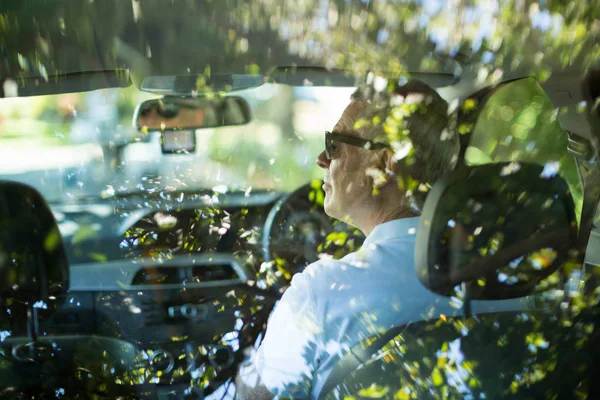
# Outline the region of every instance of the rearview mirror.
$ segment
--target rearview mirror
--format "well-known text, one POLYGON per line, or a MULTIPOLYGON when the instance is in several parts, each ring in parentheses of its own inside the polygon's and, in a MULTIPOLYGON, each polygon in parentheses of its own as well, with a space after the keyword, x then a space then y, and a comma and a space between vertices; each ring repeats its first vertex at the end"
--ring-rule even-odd
POLYGON ((197 98, 183 98, 167 97, 160 99, 147 100, 139 104, 134 113, 133 122, 134 127, 141 132, 158 131, 175 131, 241 125, 247 124, 252 119, 249 105, 243 98, 239 97, 227 97, 210 99, 205 97, 197 98))

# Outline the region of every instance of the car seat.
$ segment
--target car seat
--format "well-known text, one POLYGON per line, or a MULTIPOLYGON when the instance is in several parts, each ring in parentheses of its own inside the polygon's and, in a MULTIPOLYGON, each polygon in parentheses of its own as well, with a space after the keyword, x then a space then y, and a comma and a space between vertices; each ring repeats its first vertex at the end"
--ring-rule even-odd
POLYGON ((66 317, 60 306, 67 300, 69 284, 69 268, 61 236, 51 210, 37 191, 30 187, 16 182, 0 181, 0 371, 0 398, 90 397, 94 396, 112 398, 116 396, 134 396, 134 385, 144 373, 139 370, 143 357, 133 344, 115 338, 93 335, 83 323, 80 327, 80 333, 74 333, 71 325, 67 331, 61 332, 61 323, 53 322, 53 317, 60 314, 63 322, 66 317))
POLYGON ((459 169, 434 185, 425 204, 417 237, 415 260, 416 273, 424 286, 437 294, 458 299, 462 315, 451 317, 443 316, 394 328, 383 334, 374 336, 353 347, 331 372, 320 398, 367 397, 387 394, 401 398, 507 398, 570 397, 579 390, 585 391, 586 374, 582 373, 589 364, 589 347, 593 317, 582 307, 576 312, 572 300, 565 293, 564 283, 568 281, 567 270, 573 266, 572 251, 577 239, 577 227, 572 199, 566 182, 560 176, 550 174, 541 166, 531 164, 501 163, 459 169), (536 309, 476 314, 470 313, 471 300, 499 300, 533 295, 536 302, 536 309))

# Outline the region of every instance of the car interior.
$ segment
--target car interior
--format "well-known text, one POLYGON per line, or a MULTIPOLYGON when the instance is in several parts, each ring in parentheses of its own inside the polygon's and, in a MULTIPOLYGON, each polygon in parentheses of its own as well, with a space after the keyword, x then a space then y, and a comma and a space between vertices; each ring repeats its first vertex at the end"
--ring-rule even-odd
MULTIPOLYGON (((357 228, 325 215, 321 174, 312 164, 323 146, 321 126, 337 119, 355 89, 375 76, 391 83, 413 78, 433 87, 450 105, 449 131, 461 141, 457 167, 428 188, 415 243, 415 274, 426 289, 450 300, 457 312, 450 316, 432 309, 424 318, 374 334, 346 351, 327 379, 319 399, 416 398, 597 398, 600 357, 597 270, 600 263, 600 231, 596 225, 600 194, 600 65, 596 47, 586 47, 591 60, 548 63, 551 73, 539 73, 538 64, 514 63, 514 50, 498 49, 515 68, 482 74, 464 48, 452 47, 450 53, 433 49, 407 30, 406 68, 401 70, 374 57, 364 66, 353 56, 338 64, 317 58, 312 48, 294 51, 301 5, 270 9, 278 0, 254 8, 229 4, 226 12, 210 2, 195 10, 201 15, 199 27, 218 36, 194 39, 187 22, 178 27, 176 13, 193 3, 165 8, 133 0, 115 18, 115 33, 90 11, 120 9, 116 2, 56 8, 42 2, 13 3, 0 13, 0 221, 0 399, 51 398, 138 399, 235 398, 235 377, 249 350, 261 344, 270 314, 295 275, 322 257, 338 259, 360 248, 365 238, 357 228), (10 140, 35 141, 42 125, 26 125, 18 110, 36 109, 33 119, 56 118, 50 135, 32 146, 12 145, 10 140), (494 312, 479 311, 478 300, 531 299, 531 309, 494 312), (28 45, 38 54, 54 54, 55 63, 43 68, 24 50, 28 45), (184 42, 199 42, 197 56, 170 44, 178 42, 171 30, 184 42), (264 34, 262 26, 284 26, 285 15, 293 22, 284 33, 264 34), (257 29, 246 17, 266 14, 267 21, 257 29), (29 8, 35 9, 33 29, 16 29, 31 17, 29 8), (90 20, 90 28, 77 28, 75 22, 90 20), (121 115, 104 124, 116 109, 121 115)), ((314 2, 315 15, 328 21, 347 21, 333 11, 345 9, 354 33, 372 24, 373 2, 328 2, 314 2)), ((306 42, 315 47, 320 37, 307 35, 306 42)))
MULTIPOLYGON (((436 184, 428 194, 416 243, 416 273, 425 287, 443 296, 461 297, 462 315, 407 324, 371 337, 353 347, 336 366, 325 384, 321 398, 385 396, 394 392, 397 398, 424 398, 456 397, 483 398, 508 397, 512 398, 573 397, 575 393, 593 398, 599 389, 591 376, 596 365, 597 345, 594 329, 595 313, 591 309, 584 313, 567 294, 581 283, 580 274, 593 268, 594 217, 598 204, 594 167, 588 164, 581 221, 577 223, 573 197, 567 184, 560 177, 532 164, 522 163, 516 171, 506 162, 457 169, 436 184), (514 298, 533 296, 536 304, 531 310, 473 315, 470 305, 473 300, 514 298), (550 250, 551 256, 544 268, 530 264, 537 252, 550 250), (554 284, 563 296, 548 295, 548 277, 558 272, 554 284), (585 268, 576 272, 576 280, 570 277, 569 258, 585 268), (541 367, 552 363, 551 374, 535 376, 541 367), (469 242, 466 233, 478 231, 487 235, 475 234, 469 242), (448 363, 453 364, 444 374, 440 372, 448 363), (545 202, 543 207, 535 206, 536 201, 545 202), (366 388, 363 382, 373 382, 366 388)), ((570 134, 569 150, 583 164, 595 161, 592 153, 583 150, 593 139, 570 134), (575 148, 577 143, 584 144, 581 154, 575 148)), ((596 132, 600 120, 596 105, 588 108, 587 119, 592 132, 596 132)), ((590 99, 598 92, 593 73, 583 81, 590 99)), ((589 296, 596 280, 592 279, 581 288, 585 296, 589 296)), ((474 95, 482 103, 489 99, 490 89, 474 95)))

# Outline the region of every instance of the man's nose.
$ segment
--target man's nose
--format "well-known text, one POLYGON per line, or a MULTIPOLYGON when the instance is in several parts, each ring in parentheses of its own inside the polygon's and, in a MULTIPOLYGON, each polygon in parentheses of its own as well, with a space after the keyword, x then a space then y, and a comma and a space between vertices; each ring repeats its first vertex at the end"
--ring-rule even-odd
POLYGON ((324 150, 318 156, 316 160, 316 164, 320 167, 324 169, 328 169, 330 165, 330 161, 327 157, 324 150))

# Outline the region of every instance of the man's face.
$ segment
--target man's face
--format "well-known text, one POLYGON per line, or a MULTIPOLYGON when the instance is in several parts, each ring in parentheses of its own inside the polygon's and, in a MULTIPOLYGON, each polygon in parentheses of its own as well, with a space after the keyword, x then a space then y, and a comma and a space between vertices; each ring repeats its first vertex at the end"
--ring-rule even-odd
MULTIPOLYGON (((317 159, 317 164, 324 169, 324 189, 325 193, 324 208, 327 215, 340 220, 351 221, 356 219, 368 198, 372 196, 372 182, 365 172, 370 166, 370 153, 358 147, 338 142, 333 142, 332 158, 328 160, 323 150, 317 159)), ((365 138, 353 127, 359 117, 364 104, 353 101, 345 110, 333 129, 332 133, 365 138)))

